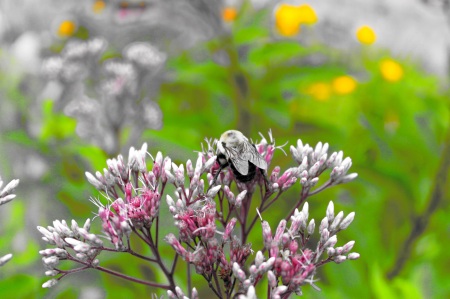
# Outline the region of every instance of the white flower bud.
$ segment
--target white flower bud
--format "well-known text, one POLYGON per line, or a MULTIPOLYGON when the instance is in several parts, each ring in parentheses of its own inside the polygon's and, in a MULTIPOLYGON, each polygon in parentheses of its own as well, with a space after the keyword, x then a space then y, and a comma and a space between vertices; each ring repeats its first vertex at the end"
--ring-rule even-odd
POLYGON ((240 193, 239 193, 235 200, 235 205, 238 209, 240 207, 247 193, 247 190, 244 190, 240 193))
POLYGON ((328 257, 329 255, 330 257, 335 255, 336 254, 336 250, 332 247, 328 247, 327 250, 328 257))
POLYGON ((323 231, 323 229, 327 228, 328 230, 328 227, 329 221, 327 217, 324 217, 321 222, 319 228, 319 232, 323 231))
POLYGON ((175 290, 177 294, 178 298, 183 298, 184 296, 184 294, 181 288, 177 286, 176 286, 175 290))
POLYGON ((45 270, 45 275, 48 276, 55 276, 60 272, 56 270, 47 270, 46 272, 45 270))
POLYGON ((14 194, 10 194, 5 196, 0 197, 0 206, 9 202, 15 198, 17 196, 14 194))
POLYGON ((329 222, 332 222, 334 219, 334 204, 331 200, 328 206, 326 211, 326 215, 328 219, 329 222))
POLYGON ((8 254, 2 257, 0 257, 0 266, 2 266, 8 262, 13 256, 12 254, 8 254))
POLYGON ((42 259, 44 266, 46 266, 47 269, 52 269, 58 265, 59 263, 59 258, 55 256, 49 256, 51 257, 46 257, 42 258, 42 259))
POLYGON ((220 185, 219 185, 212 187, 207 193, 207 197, 212 198, 214 198, 221 188, 222 186, 220 185))
POLYGON ((347 175, 346 175, 339 179, 338 183, 340 184, 349 182, 354 180, 358 175, 357 173, 352 173, 347 175))
POLYGON ((319 141, 316 145, 315 149, 314 150, 314 155, 317 159, 318 156, 319 158, 322 150, 322 142, 319 141))
POLYGON ((350 249, 351 251, 354 245, 355 245, 355 241, 351 241, 347 242, 343 247, 343 252, 346 253, 350 251, 350 249))
POLYGON ((305 221, 307 221, 309 217, 309 206, 308 202, 305 202, 302 210, 303 216, 304 214, 305 221))
POLYGON ((85 172, 85 175, 89 183, 95 187, 95 188, 99 190, 103 190, 104 188, 104 184, 101 182, 90 173, 89 172, 85 172))
POLYGON ((338 236, 334 235, 328 239, 324 245, 324 247, 334 247, 337 242, 337 237, 338 236))
POLYGON ((270 288, 271 287, 272 288, 276 287, 278 282, 277 283, 277 279, 274 273, 272 272, 274 271, 269 270, 267 273, 268 280, 270 288))
POLYGON ((296 162, 300 164, 302 160, 301 159, 301 155, 300 155, 298 150, 292 145, 290 147, 290 151, 292 156, 296 162))
POLYGON ((233 272, 233 273, 238 280, 242 282, 244 282, 246 280, 246 276, 245 273, 235 261, 232 268, 233 272))
POLYGON ((50 288, 57 284, 58 282, 58 280, 54 279, 52 279, 47 281, 41 286, 44 288, 50 288))
POLYGON ((194 287, 191 292, 191 299, 199 299, 198 291, 197 291, 195 287, 194 287))
POLYGON ((347 255, 349 256, 347 256, 349 260, 354 260, 359 259, 360 255, 359 253, 353 252, 349 254, 347 255))
POLYGON ((192 178, 194 174, 194 169, 192 163, 191 159, 190 161, 189 159, 186 163, 186 171, 189 178, 192 178))
POLYGON ((347 257, 342 255, 339 255, 335 257, 334 260, 335 263, 339 264, 343 262, 347 259, 347 257))
POLYGON ((210 170, 211 166, 215 163, 217 156, 212 156, 214 157, 209 158, 206 162, 203 167, 203 172, 208 171, 210 170))
POLYGON ((260 251, 258 251, 255 258, 255 265, 258 266, 263 262, 264 262, 264 256, 262 252, 260 251))
POLYGON ((43 235, 49 240, 53 240, 53 234, 46 229, 46 228, 39 226, 37 226, 38 231, 43 235))
POLYGON ((83 227, 88 233, 90 231, 91 221, 89 218, 85 221, 85 225, 84 223, 83 227))
POLYGON ((350 157, 346 157, 342 162, 340 166, 343 167, 344 171, 345 174, 351 166, 352 164, 351 158, 350 157))
POLYGON ((19 180, 18 179, 14 179, 6 185, 0 193, 0 197, 2 197, 7 194, 11 193, 17 186, 19 184, 19 180))
POLYGON ((203 163, 201 154, 199 154, 199 156, 197 160, 196 165, 194 172, 195 174, 200 175, 201 173, 203 163))
POLYGON ((91 264, 93 267, 97 267, 99 264, 99 259, 94 259, 91 264))
POLYGON ((312 235, 314 233, 315 225, 314 219, 311 219, 311 220, 308 225, 307 229, 308 235, 312 235))
POLYGON ((175 203, 173 199, 170 195, 166 195, 166 201, 169 207, 174 206, 175 206, 175 203))
POLYGON ((331 225, 330 226, 330 232, 333 232, 337 230, 338 226, 342 220, 343 216, 344 215, 342 211, 340 211, 336 216, 331 225))
POLYGON ((315 177, 320 167, 320 163, 318 162, 316 162, 309 170, 308 175, 309 173, 309 177, 315 177))

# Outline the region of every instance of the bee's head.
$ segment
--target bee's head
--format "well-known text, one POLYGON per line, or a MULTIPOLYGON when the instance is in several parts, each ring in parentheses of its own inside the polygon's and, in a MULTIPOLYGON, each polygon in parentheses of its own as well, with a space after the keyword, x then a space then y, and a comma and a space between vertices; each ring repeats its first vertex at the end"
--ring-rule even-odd
POLYGON ((218 143, 218 149, 223 153, 225 153, 225 148, 232 148, 240 145, 248 139, 239 131, 235 130, 229 130, 225 132, 221 135, 221 136, 218 143))

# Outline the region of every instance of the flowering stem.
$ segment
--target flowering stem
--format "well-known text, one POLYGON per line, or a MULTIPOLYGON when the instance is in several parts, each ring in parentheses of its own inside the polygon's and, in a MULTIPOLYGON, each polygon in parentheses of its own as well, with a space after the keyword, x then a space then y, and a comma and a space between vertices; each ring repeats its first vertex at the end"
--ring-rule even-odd
POLYGON ((309 195, 308 189, 305 193, 305 189, 302 189, 302 192, 300 200, 297 203, 291 210, 287 217, 286 216, 285 220, 289 220, 292 215, 294 214, 295 210, 299 208, 302 205, 309 195))
POLYGON ((158 245, 159 233, 159 216, 157 216, 156 219, 155 235, 155 239, 156 249, 158 249, 158 245))
POLYGON ((328 181, 316 189, 310 192, 309 191, 309 196, 314 195, 318 193, 331 186, 332 186, 332 181, 328 180, 330 181, 328 181))
MULTIPOLYGON (((192 290, 192 286, 191 275, 190 263, 187 263, 187 280, 188 290, 192 290)), ((178 257, 178 254, 177 255, 178 257)))
POLYGON ((138 253, 131 249, 130 243, 128 241, 128 248, 124 251, 120 251, 112 248, 102 247, 92 247, 92 249, 96 249, 104 251, 116 252, 121 253, 121 252, 125 252, 142 259, 151 262, 157 262, 157 260, 142 255, 138 253))
POLYGON ((249 210, 251 205, 251 201, 253 194, 254 193, 247 192, 246 197, 243 201, 241 211, 241 219, 239 219, 241 223, 241 228, 242 244, 245 244, 248 236, 249 231, 246 227, 248 215, 249 210))
POLYGON ((208 285, 213 292, 215 293, 218 298, 223 298, 221 294, 216 290, 212 284, 211 279, 211 277, 207 277, 204 273, 203 276, 208 283, 208 285))
POLYGON ((138 253, 137 253, 130 248, 128 248, 126 252, 130 253, 132 255, 140 258, 147 261, 155 263, 158 261, 155 259, 144 256, 138 253))
MULTIPOLYGON (((172 270, 170 273, 167 269, 162 260, 158 250, 155 246, 154 242, 153 242, 152 238, 149 239, 150 245, 150 247, 156 259, 158 264, 165 275, 166 277, 169 281, 171 287, 171 291, 175 289, 175 284, 173 276, 173 271, 175 266, 173 264, 172 266, 172 270)), ((176 256, 174 259, 174 264, 177 258, 176 256)))
POLYGON ((56 270, 60 273, 64 273, 59 277, 57 279, 57 280, 61 280, 64 276, 75 273, 80 272, 89 268, 89 266, 83 266, 85 267, 75 268, 77 269, 66 270, 54 269, 56 270))
POLYGON ((292 293, 293 292, 287 292, 283 294, 281 298, 284 299, 288 299, 292 293))
MULTIPOLYGON (((172 275, 174 274, 175 270, 179 255, 177 254, 179 253, 176 253, 173 261, 172 267, 170 273, 172 275)), ((190 280, 190 277, 189 278, 190 280)))
POLYGON ((100 266, 93 268, 103 272, 134 282, 150 286, 164 289, 169 290, 175 290, 173 289, 175 288, 170 285, 161 284, 153 282, 146 281, 129 276, 100 266))
POLYGON ((218 291, 218 293, 222 294, 222 292, 221 288, 220 283, 217 277, 217 269, 214 269, 216 270, 212 272, 212 275, 216 284, 216 287, 218 291))
POLYGON ((425 230, 430 218, 442 202, 446 193, 446 187, 448 183, 448 174, 450 167, 450 128, 448 128, 446 134, 443 151, 442 152, 438 170, 436 174, 435 183, 433 188, 425 211, 420 215, 416 215, 411 232, 401 247, 398 257, 395 264, 391 270, 387 275, 387 279, 392 279, 400 273, 407 261, 411 253, 414 242, 418 239, 425 230))
POLYGON ((265 203, 266 199, 262 201, 261 207, 260 208, 260 212, 262 212, 268 208, 270 206, 277 200, 278 200, 279 196, 281 195, 282 191, 280 191, 275 198, 271 200, 268 204, 263 207, 263 203, 265 203))
MULTIPOLYGON (((174 289, 174 286, 173 288, 169 285, 160 284, 155 282, 150 282, 126 275, 122 273, 99 266, 94 266, 87 262, 82 261, 69 256, 68 259, 81 264, 85 265, 85 267, 74 269, 69 272, 69 271, 60 271, 65 273, 63 275, 71 274, 77 272, 90 268, 98 270, 112 275, 118 277, 134 282, 154 287, 165 289, 174 289)), ((58 278, 60 279, 64 276, 60 277, 58 278)))
POLYGON ((332 261, 333 261, 331 257, 328 257, 328 258, 319 262, 315 264, 316 269, 317 268, 323 265, 332 261))
MULTIPOLYGON (((282 192, 281 190, 280 192, 278 192, 277 196, 266 205, 264 207, 264 204, 270 197, 273 193, 269 194, 269 196, 268 197, 266 192, 266 195, 261 202, 259 209, 259 210, 261 213, 265 210, 271 205, 278 199, 282 192)), ((258 215, 255 215, 246 231, 246 234, 249 234, 251 230, 255 224, 259 217, 258 215)))
POLYGON ((151 247, 152 246, 150 241, 147 237, 147 236, 140 234, 133 226, 132 228, 133 232, 148 245, 151 247))

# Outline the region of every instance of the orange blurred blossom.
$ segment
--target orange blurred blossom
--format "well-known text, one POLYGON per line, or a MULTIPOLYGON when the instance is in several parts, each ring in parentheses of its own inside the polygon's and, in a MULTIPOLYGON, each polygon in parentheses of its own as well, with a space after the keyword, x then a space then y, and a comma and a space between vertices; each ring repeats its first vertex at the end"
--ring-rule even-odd
POLYGON ((58 28, 57 34, 61 37, 68 37, 72 36, 75 32, 77 28, 75 27, 77 27, 75 22, 71 20, 65 20, 61 22, 58 28))
POLYGON ((101 0, 97 0, 99 1, 95 1, 92 6, 92 9, 94 13, 98 13, 102 12, 105 8, 106 4, 105 5, 105 1, 101 0))
POLYGON ((231 22, 235 20, 237 17, 237 12, 236 8, 232 7, 224 7, 222 11, 222 19, 227 22, 231 22))

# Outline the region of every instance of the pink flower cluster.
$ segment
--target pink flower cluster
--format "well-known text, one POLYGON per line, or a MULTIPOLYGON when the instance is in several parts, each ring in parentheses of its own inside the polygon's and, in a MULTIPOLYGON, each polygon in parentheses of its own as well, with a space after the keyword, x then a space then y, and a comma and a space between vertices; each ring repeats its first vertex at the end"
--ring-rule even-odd
MULTIPOLYGON (((107 202, 103 203, 98 199, 90 200, 99 207, 98 214, 104 232, 114 249, 104 247, 97 236, 74 224, 70 229, 65 222, 55 222, 54 227, 38 228, 48 243, 57 246, 55 250, 41 253, 46 257, 44 262, 51 271, 52 276, 65 273, 55 267, 60 259, 70 259, 83 265, 84 269, 88 267, 113 273, 98 266, 97 256, 102 250, 115 251, 125 251, 157 265, 165 276, 169 284, 164 285, 153 282, 146 284, 166 289, 170 298, 186 298, 183 292, 175 283, 174 274, 179 257, 194 267, 196 272, 204 277, 213 293, 220 298, 255 298, 256 286, 267 277, 269 297, 275 299, 286 298, 292 294, 302 294, 302 285, 309 284, 313 285, 316 269, 329 262, 339 263, 359 258, 359 253, 349 253, 355 242, 351 241, 337 248, 337 233, 347 228, 354 219, 354 213, 349 213, 345 218, 343 211, 334 216, 334 204, 330 202, 326 214, 319 227, 320 238, 316 244, 310 244, 316 227, 314 219, 309 220, 309 205, 305 200, 310 196, 331 186, 354 179, 356 174, 346 174, 352 164, 350 158, 343 159, 343 152, 327 154, 328 144, 318 144, 314 149, 298 140, 297 147, 291 147, 291 153, 297 165, 282 172, 279 166, 274 167, 268 179, 268 185, 259 171, 253 180, 245 183, 237 182, 230 168, 221 170, 214 185, 213 179, 220 167, 215 157, 217 140, 206 140, 207 146, 199 152, 195 165, 190 159, 184 164, 177 165, 159 152, 153 160, 153 167, 149 170, 146 163, 147 145, 138 150, 131 147, 127 164, 121 156, 107 161, 107 168, 94 174, 86 173, 88 181, 101 191, 107 202), (301 187, 300 197, 285 218, 281 220, 274 235, 267 221, 262 221, 262 216, 280 197, 288 189, 294 186, 298 180, 301 187), (174 250, 175 254, 171 267, 166 266, 160 254, 158 235, 161 199, 164 195, 177 232, 166 235, 164 239, 174 250), (261 218, 264 249, 257 252, 253 261, 248 261, 253 254, 252 245, 247 243, 257 221, 261 218), (147 257, 134 251, 129 240, 133 233, 149 246, 153 256, 147 257), (315 189, 320 175, 327 169, 331 170, 330 179, 315 189), (58 256, 60 248, 69 248, 76 251, 75 255, 58 256), (174 197, 164 194, 167 184, 174 187, 174 197), (258 193, 262 198, 251 202, 258 193), (209 184, 207 191, 204 180, 205 176, 209 184)), ((254 146, 269 166, 277 147, 269 132, 270 142, 264 138, 254 146)), ((198 294, 194 287, 191 294, 196 299, 198 294)), ((52 286, 57 280, 47 282, 46 287, 52 286)))

